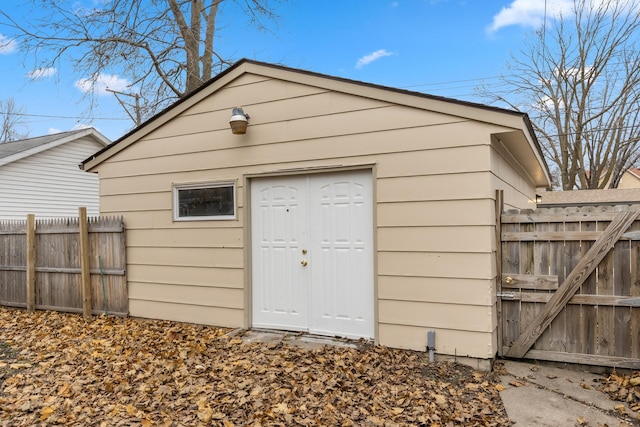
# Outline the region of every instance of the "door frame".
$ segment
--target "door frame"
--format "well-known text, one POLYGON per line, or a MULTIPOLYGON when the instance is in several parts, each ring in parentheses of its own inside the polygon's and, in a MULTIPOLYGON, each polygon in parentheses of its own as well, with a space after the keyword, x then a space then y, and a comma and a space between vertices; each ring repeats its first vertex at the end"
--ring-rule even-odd
POLYGON ((244 260, 244 329, 252 329, 253 300, 252 295, 253 284, 252 277, 253 272, 252 245, 251 184, 253 179, 283 177, 291 177, 299 175, 309 175, 357 171, 368 171, 371 175, 372 203, 372 219, 373 229, 371 230, 373 239, 373 288, 374 343, 379 344, 379 306, 378 302, 377 221, 377 163, 366 163, 357 165, 341 166, 306 167, 284 170, 278 170, 255 173, 247 173, 242 175, 243 191, 243 208, 242 221, 244 221, 243 234, 245 244, 243 248, 244 260))

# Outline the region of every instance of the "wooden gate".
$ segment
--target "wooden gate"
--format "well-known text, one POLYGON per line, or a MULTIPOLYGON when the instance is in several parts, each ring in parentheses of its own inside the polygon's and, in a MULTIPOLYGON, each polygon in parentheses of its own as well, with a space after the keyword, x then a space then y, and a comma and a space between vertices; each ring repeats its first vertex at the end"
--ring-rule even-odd
POLYGON ((498 301, 500 354, 507 357, 535 359, 584 364, 640 369, 640 221, 638 207, 587 207, 583 208, 553 208, 504 212, 498 224, 502 243, 498 253, 498 301))

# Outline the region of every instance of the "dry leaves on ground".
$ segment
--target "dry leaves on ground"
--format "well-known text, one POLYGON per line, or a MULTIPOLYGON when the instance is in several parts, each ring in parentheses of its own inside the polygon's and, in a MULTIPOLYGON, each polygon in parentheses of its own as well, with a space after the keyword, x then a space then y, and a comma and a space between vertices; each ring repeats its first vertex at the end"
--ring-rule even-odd
POLYGON ((425 353, 398 350, 363 344, 356 349, 327 346, 313 350, 300 348, 284 341, 270 344, 245 342, 239 337, 224 336, 224 329, 173 322, 99 317, 87 322, 77 315, 43 312, 30 313, 20 310, 0 308, 0 344, 0 357, 0 425, 198 426, 350 425, 503 426, 509 424, 492 377, 453 363, 429 363, 425 353))
POLYGON ((640 419, 640 372, 634 372, 630 375, 618 374, 612 374, 602 381, 602 385, 599 389, 608 394, 611 399, 619 401, 626 402, 632 410, 638 413, 640 419))

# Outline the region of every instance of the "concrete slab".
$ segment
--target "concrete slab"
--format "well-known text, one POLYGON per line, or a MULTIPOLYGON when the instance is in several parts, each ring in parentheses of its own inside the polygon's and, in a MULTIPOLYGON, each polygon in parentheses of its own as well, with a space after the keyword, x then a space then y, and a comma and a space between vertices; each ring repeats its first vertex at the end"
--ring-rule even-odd
POLYGON ((567 427, 580 426, 603 426, 613 427, 639 425, 636 415, 627 408, 623 414, 616 410, 615 406, 621 403, 610 400, 606 394, 597 390, 600 375, 516 361, 503 361, 505 375, 501 375, 501 383, 505 388, 500 394, 508 416, 518 426, 567 427))
POLYGON ((286 341, 287 343, 309 349, 316 349, 328 345, 339 347, 357 348, 357 346, 353 341, 344 339, 321 336, 281 331, 252 329, 245 332, 241 338, 246 342, 253 342, 257 341, 267 343, 273 343, 281 341, 286 341))

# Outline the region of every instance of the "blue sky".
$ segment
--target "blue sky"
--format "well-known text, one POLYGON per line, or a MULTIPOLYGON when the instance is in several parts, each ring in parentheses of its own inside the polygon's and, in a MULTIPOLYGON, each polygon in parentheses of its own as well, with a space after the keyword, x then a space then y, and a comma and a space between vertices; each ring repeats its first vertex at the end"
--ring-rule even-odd
MULTIPOLYGON (((496 84, 511 51, 517 52, 520 43, 529 31, 543 21, 545 0, 293 0, 278 6, 276 11, 281 17, 271 34, 258 32, 248 25, 243 14, 229 5, 219 13, 217 48, 224 55, 236 60, 244 57, 346 78, 465 100, 481 102, 474 94, 474 87, 481 83, 496 84)), ((8 43, 10 36, 7 28, 0 26, 0 43, 5 45, 0 51, 0 99, 14 98, 16 104, 26 110, 24 120, 30 137, 92 125, 113 141, 132 128, 133 124, 111 93, 100 94, 97 108, 89 113, 83 97, 82 77, 63 63, 58 69, 34 70, 34 63, 21 54, 19 45, 8 43)), ((4 0, 0 5, 0 9, 17 20, 23 19, 20 1, 4 0)), ((109 84, 112 89, 125 90, 127 81, 114 70, 109 84)), ((547 0, 547 9, 568 7, 570 0, 547 0)), ((89 6, 98 0, 72 0, 69 4, 85 3, 89 6)))

